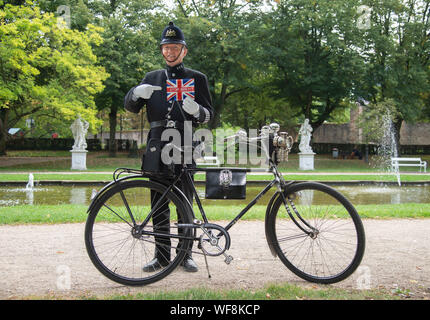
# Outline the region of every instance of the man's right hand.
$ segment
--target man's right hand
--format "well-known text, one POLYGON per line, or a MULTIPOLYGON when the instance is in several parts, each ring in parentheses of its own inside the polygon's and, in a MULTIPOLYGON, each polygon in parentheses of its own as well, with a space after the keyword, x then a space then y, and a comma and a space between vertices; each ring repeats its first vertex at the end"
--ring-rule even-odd
POLYGON ((137 100, 138 98, 149 99, 154 91, 158 90, 162 90, 163 89, 159 86, 155 86, 148 84, 143 84, 136 87, 133 92, 133 98, 136 98, 133 100, 137 100))

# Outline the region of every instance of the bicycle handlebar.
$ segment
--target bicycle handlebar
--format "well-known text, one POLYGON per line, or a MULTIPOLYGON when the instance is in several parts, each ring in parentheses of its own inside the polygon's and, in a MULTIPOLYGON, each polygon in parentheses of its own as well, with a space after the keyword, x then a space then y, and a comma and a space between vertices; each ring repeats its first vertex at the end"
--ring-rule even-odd
MULTIPOLYGON (((269 126, 263 126, 258 136, 254 137, 248 137, 245 130, 241 129, 236 133, 223 139, 222 141, 227 143, 234 139, 233 144, 240 143, 246 143, 250 145, 268 139, 268 144, 263 143, 259 146, 271 159, 274 154, 274 162, 277 163, 280 161, 288 159, 288 155, 292 148, 294 142, 292 137, 286 132, 279 132, 279 126, 277 123, 273 123, 269 126)), ((187 146, 178 146, 173 143, 168 143, 169 146, 182 153, 187 149, 187 146)), ((189 146, 192 152, 194 151, 194 146, 189 146)), ((203 146, 204 142, 202 142, 203 146)))

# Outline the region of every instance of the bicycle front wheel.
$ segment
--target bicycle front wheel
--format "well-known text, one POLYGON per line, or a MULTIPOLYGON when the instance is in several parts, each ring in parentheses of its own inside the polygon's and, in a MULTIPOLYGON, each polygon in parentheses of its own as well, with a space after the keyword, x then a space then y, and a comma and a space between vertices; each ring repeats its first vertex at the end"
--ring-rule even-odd
POLYGON ((269 232, 268 236, 280 260, 296 275, 308 281, 325 284, 335 283, 345 279, 353 273, 360 263, 364 253, 365 243, 365 233, 360 217, 351 203, 342 195, 331 187, 316 182, 306 182, 293 185, 286 190, 284 198, 281 194, 274 202, 268 221, 269 232))
POLYGON ((89 257, 98 270, 108 278, 121 284, 134 286, 152 283, 163 278, 173 271, 178 264, 182 261, 186 252, 190 247, 192 241, 190 228, 177 227, 177 223, 191 223, 190 213, 185 206, 182 200, 172 191, 168 192, 164 198, 160 197, 167 188, 159 183, 143 180, 130 180, 121 182, 106 191, 94 205, 88 216, 85 229, 85 243, 89 257), (155 257, 162 263, 155 265, 149 264, 155 257), (146 219, 147 222, 142 230, 138 228, 146 219), (155 206, 159 199, 158 206, 155 206), (150 217, 147 216, 153 211, 150 217))

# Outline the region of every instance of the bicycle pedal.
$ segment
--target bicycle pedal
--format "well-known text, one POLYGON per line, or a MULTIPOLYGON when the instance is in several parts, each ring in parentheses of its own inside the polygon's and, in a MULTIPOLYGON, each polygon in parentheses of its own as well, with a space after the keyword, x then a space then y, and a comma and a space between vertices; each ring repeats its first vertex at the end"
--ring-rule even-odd
POLYGON ((230 255, 226 255, 226 257, 224 261, 227 265, 230 264, 233 259, 234 258, 230 255))

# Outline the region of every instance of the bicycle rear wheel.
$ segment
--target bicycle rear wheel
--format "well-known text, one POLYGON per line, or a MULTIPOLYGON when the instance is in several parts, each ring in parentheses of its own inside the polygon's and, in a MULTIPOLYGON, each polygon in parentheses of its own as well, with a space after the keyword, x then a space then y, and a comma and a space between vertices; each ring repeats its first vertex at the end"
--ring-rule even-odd
POLYGON ((88 216, 85 229, 85 242, 88 254, 95 267, 103 274, 110 279, 121 284, 135 286, 148 284, 159 280, 170 274, 182 260, 191 243, 191 228, 178 228, 176 222, 191 223, 190 214, 181 199, 172 191, 168 192, 165 198, 161 200, 154 211, 154 216, 163 212, 163 220, 150 218, 142 231, 138 228, 151 212, 151 198, 154 206, 167 187, 155 182, 143 180, 130 180, 118 183, 104 193, 93 207, 88 216), (159 269, 153 268, 144 270, 144 266, 157 256, 164 261, 159 269), (170 210, 170 219, 166 216, 166 210, 170 210), (189 239, 179 239, 185 236, 189 239))
POLYGON ((268 238, 280 259, 294 274, 308 281, 325 284, 335 283, 345 279, 353 273, 360 263, 364 253, 365 243, 365 233, 360 217, 351 203, 343 196, 331 187, 315 182, 296 183, 288 188, 285 193, 286 205, 281 194, 275 201, 268 219, 268 238))

